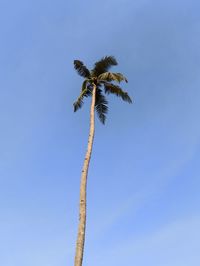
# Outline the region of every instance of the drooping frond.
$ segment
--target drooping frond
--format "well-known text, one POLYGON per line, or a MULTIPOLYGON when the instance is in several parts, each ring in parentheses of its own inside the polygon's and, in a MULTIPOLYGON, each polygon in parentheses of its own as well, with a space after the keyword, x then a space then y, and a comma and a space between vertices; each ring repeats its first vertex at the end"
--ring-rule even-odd
POLYGON ((102 123, 105 124, 106 116, 106 115, 108 111, 108 105, 107 107, 108 102, 105 97, 102 93, 101 89, 97 87, 96 96, 95 108, 99 118, 102 123))
POLYGON ((83 98, 86 97, 91 96, 92 94, 92 88, 91 88, 89 83, 88 85, 88 80, 84 80, 84 82, 82 84, 82 89, 81 93, 78 98, 76 102, 75 101, 73 105, 74 107, 74 112, 75 112, 82 107, 83 103, 83 98))
POLYGON ((116 59, 112 56, 106 56, 102 58, 102 59, 95 63, 93 70, 90 72, 92 72, 92 76, 98 77, 101 74, 108 71, 110 68, 111 67, 117 65, 117 63, 116 59))
POLYGON ((74 108, 74 112, 75 112, 82 107, 83 103, 84 94, 86 93, 86 89, 84 92, 83 90, 77 100, 73 103, 74 108))
POLYGON ((92 93, 93 85, 92 85, 90 80, 89 79, 85 79, 82 84, 82 91, 86 90, 87 88, 87 91, 85 95, 83 96, 87 97, 92 95, 92 93))
POLYGON ((105 93, 110 94, 110 93, 114 94, 119 97, 120 97, 125 101, 129 103, 132 103, 132 101, 130 97, 127 92, 123 91, 120 87, 114 84, 106 82, 102 83, 104 84, 104 87, 105 93))
POLYGON ((85 78, 89 78, 90 76, 90 72, 87 68, 83 63, 84 62, 82 62, 78 60, 74 60, 74 67, 77 71, 79 75, 85 78))
POLYGON ((85 79, 82 84, 82 91, 84 91, 86 89, 89 82, 89 80, 87 79, 85 79))
POLYGON ((119 83, 122 81, 128 82, 128 81, 124 75, 120 73, 105 72, 103 73, 98 76, 98 80, 100 81, 102 80, 110 82, 111 81, 115 81, 119 83))

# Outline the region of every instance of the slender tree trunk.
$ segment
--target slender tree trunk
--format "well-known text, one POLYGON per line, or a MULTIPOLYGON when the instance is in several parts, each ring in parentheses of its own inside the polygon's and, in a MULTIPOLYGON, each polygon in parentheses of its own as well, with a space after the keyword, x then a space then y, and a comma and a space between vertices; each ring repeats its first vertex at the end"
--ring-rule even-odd
POLYGON ((86 198, 87 180, 88 170, 91 156, 93 143, 95 128, 95 108, 96 90, 96 86, 94 83, 93 85, 92 100, 91 104, 90 115, 90 128, 88 141, 88 145, 86 154, 82 171, 80 190, 79 220, 78 235, 77 234, 76 250, 74 266, 82 266, 84 247, 85 238, 86 220, 86 198))

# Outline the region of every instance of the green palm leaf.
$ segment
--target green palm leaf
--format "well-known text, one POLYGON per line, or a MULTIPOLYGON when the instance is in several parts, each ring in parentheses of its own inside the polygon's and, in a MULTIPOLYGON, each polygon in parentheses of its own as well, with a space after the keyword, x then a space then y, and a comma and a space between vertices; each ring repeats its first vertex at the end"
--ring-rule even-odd
POLYGON ((102 93, 101 89, 99 88, 97 88, 96 94, 96 98, 95 107, 97 114, 100 120, 103 124, 105 124, 106 116, 106 115, 108 111, 108 105, 107 107, 108 102, 105 97, 102 93))
POLYGON ((120 73, 104 72, 106 73, 103 73, 98 76, 98 80, 102 81, 100 80, 102 80, 110 82, 111 81, 115 81, 119 83, 122 81, 128 82, 128 81, 124 75, 120 73))
POLYGON ((74 112, 75 112, 82 107, 83 103, 84 103, 83 101, 84 97, 88 97, 92 95, 92 85, 90 84, 90 80, 86 79, 85 79, 82 84, 82 89, 80 94, 76 102, 75 101, 73 105, 74 107, 74 112))
POLYGON ((85 78, 89 78, 90 76, 90 72, 87 68, 83 63, 84 62, 82 62, 78 60, 74 60, 74 67, 77 71, 79 75, 85 78))
POLYGON ((92 72, 92 76, 98 77, 101 74, 108 71, 110 68, 111 67, 117 65, 117 63, 116 59, 112 56, 106 56, 102 58, 102 59, 95 63, 93 70, 90 72, 92 72))
POLYGON ((105 93, 110 94, 110 93, 114 94, 119 97, 120 97, 125 101, 129 103, 132 103, 132 101, 130 97, 127 92, 123 91, 120 87, 111 83, 104 82, 103 85, 104 83, 104 87, 105 93))
POLYGON ((74 112, 75 112, 82 107, 83 103, 84 103, 83 100, 84 97, 86 93, 87 89, 83 90, 85 91, 82 91, 76 102, 73 103, 74 108, 74 112))

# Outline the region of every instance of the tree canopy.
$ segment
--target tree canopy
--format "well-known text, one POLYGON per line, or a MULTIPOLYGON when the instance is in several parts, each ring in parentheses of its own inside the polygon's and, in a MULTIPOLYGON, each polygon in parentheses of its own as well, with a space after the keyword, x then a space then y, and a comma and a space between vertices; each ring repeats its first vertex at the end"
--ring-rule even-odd
POLYGON ((78 98, 74 103, 74 112, 81 108, 84 102, 84 98, 90 97, 92 94, 93 86, 96 85, 96 92, 95 109, 100 120, 104 124, 106 119, 106 115, 108 111, 108 102, 103 92, 103 90, 105 94, 114 94, 119 97, 124 101, 131 103, 133 102, 127 92, 123 91, 121 87, 117 85, 123 81, 128 82, 127 78, 123 74, 110 72, 109 71, 112 66, 116 66, 118 64, 114 56, 105 56, 94 64, 94 68, 90 71, 84 64, 84 63, 78 60, 74 60, 74 67, 77 72, 80 76, 84 78, 82 85, 81 92, 78 98))

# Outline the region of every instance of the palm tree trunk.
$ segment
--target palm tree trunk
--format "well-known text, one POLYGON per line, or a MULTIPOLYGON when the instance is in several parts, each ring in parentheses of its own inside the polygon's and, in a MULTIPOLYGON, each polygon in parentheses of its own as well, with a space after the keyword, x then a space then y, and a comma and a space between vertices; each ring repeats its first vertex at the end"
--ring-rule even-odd
POLYGON ((93 143, 95 128, 95 108, 96 90, 96 86, 94 83, 93 85, 92 100, 91 104, 90 115, 90 128, 88 141, 88 145, 86 154, 82 171, 80 190, 79 221, 78 233, 77 237, 76 248, 75 259, 74 266, 82 266, 83 256, 85 238, 86 218, 86 198, 87 180, 88 170, 91 156, 93 143))

